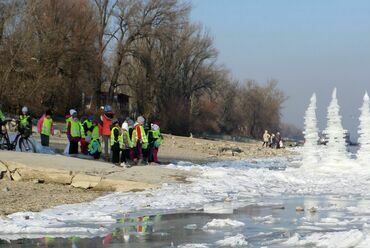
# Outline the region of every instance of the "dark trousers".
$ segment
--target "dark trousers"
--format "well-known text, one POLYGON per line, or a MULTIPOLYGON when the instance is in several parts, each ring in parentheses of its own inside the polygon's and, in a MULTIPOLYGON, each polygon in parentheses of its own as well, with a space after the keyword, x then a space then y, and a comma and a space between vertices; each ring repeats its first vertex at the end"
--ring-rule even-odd
POLYGON ((132 160, 131 155, 130 149, 124 149, 121 154, 121 162, 125 162, 125 163, 131 160, 132 160))
POLYGON ((138 141, 135 148, 135 157, 138 159, 142 159, 143 157, 143 153, 142 144, 138 141))
POLYGON ((69 154, 78 154, 78 143, 80 142, 76 141, 70 141, 69 152, 69 154))
POLYGON ((159 163, 158 158, 158 151, 159 149, 153 146, 154 147, 150 147, 149 154, 148 162, 152 162, 159 163))
POLYGON ((120 163, 120 151, 121 151, 118 143, 117 143, 112 146, 111 145, 112 159, 112 163, 116 164, 120 163))
POLYGON ((41 141, 42 146, 49 147, 49 139, 50 137, 46 135, 42 134, 40 135, 41 141))

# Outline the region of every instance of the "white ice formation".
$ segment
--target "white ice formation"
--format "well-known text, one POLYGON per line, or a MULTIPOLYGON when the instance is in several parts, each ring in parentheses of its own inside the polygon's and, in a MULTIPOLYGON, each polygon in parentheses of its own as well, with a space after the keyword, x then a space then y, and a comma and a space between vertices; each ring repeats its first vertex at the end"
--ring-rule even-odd
POLYGON ((336 87, 332 94, 332 99, 330 103, 328 108, 327 119, 327 127, 325 131, 328 141, 327 148, 324 159, 324 165, 341 165, 347 163, 347 159, 348 157, 346 148, 346 144, 345 140, 346 132, 342 126, 341 121, 341 117, 339 113, 339 107, 337 98, 336 93, 336 87))
POLYGON ((310 103, 305 113, 304 121, 305 127, 304 134, 305 142, 303 150, 303 166, 315 165, 317 166, 319 162, 319 151, 318 142, 319 138, 318 133, 316 113, 316 94, 314 93, 310 99, 310 103))
POLYGON ((360 164, 365 165, 369 165, 370 163, 370 116, 369 101, 369 97, 367 93, 368 92, 366 92, 363 98, 363 104, 361 108, 360 109, 361 113, 359 118, 360 122, 359 128, 358 132, 359 136, 358 142, 362 145, 358 151, 357 156, 357 160, 360 164))

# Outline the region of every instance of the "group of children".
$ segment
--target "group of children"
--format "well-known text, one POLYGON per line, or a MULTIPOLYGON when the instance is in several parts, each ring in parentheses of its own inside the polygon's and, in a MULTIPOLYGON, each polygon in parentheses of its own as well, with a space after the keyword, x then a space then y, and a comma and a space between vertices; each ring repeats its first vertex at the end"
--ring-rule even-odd
POLYGON ((127 167, 136 164, 159 163, 158 158, 158 150, 162 142, 162 136, 160 132, 159 123, 155 122, 151 123, 150 129, 145 126, 145 119, 140 115, 135 122, 128 118, 123 123, 119 123, 118 119, 114 118, 114 115, 110 106, 102 108, 103 112, 99 119, 94 116, 82 118, 80 122, 77 116, 77 111, 71 109, 66 121, 67 136, 70 143, 68 151, 69 155, 78 153, 78 142, 81 146, 81 152, 92 156, 96 159, 99 159, 102 153, 102 143, 104 143, 104 156, 109 161, 108 148, 110 145, 111 155, 111 162, 117 165, 127 167))
MULTIPOLYGON (((150 124, 150 128, 146 125, 144 117, 139 116, 135 122, 128 118, 120 124, 114 117, 111 106, 107 105, 101 108, 102 112, 99 117, 94 115, 87 117, 78 118, 77 110, 71 109, 66 117, 66 132, 69 143, 64 153, 71 154, 79 154, 79 145, 82 154, 89 155, 95 159, 99 159, 103 153, 102 144, 104 145, 104 156, 106 160, 109 160, 116 165, 125 166, 129 166, 136 164, 159 163, 158 158, 158 151, 163 139, 159 127, 159 122, 154 122, 150 124), (111 160, 109 154, 109 146, 110 148, 111 160)), ((54 128, 52 116, 52 112, 48 109, 37 122, 37 128, 40 135, 42 146, 49 146, 50 135, 54 135, 54 128)), ((32 131, 32 121, 27 107, 23 107, 18 122, 18 131, 27 135, 31 135, 32 131)), ((5 123, 5 117, 0 110, 0 121, 5 123)))

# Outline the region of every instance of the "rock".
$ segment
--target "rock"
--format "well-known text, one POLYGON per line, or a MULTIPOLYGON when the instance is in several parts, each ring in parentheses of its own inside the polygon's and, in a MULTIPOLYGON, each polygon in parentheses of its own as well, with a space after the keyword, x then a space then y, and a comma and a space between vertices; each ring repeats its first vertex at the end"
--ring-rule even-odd
POLYGON ((12 174, 11 172, 11 176, 12 180, 17 181, 18 181, 22 180, 22 176, 21 175, 18 171, 19 170, 15 170, 12 174))
POLYGON ((313 213, 317 212, 317 209, 315 207, 311 207, 309 210, 309 212, 313 213))
POLYGON ((303 207, 299 206, 297 206, 295 210, 297 211, 295 212, 304 212, 305 211, 303 207))
POLYGON ((36 184, 43 183, 46 181, 43 179, 34 179, 32 182, 36 184))
POLYGON ((86 189, 90 188, 94 188, 96 186, 101 182, 102 178, 98 176, 93 176, 82 174, 77 174, 77 175, 73 177, 71 185, 74 187, 82 188, 86 189))

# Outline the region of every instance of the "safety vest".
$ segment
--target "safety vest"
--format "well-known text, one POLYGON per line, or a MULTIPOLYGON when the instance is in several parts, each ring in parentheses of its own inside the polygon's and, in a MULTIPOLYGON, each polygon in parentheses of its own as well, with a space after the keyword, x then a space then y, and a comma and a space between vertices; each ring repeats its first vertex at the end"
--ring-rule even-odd
POLYGON ((66 119, 66 129, 68 129, 68 127, 69 121, 70 123, 73 119, 73 117, 70 117, 66 119))
POLYGON ((94 126, 92 131, 91 134, 91 138, 94 139, 99 139, 100 135, 99 134, 99 128, 96 124, 96 126, 94 126))
POLYGON ((86 134, 86 135, 91 137, 91 133, 92 133, 90 130, 91 126, 92 128, 92 123, 91 121, 87 119, 88 120, 85 120, 82 124, 84 128, 86 123, 86 125, 88 129, 89 130, 84 130, 86 134))
POLYGON ((41 131, 41 134, 48 136, 50 136, 51 132, 52 125, 53 121, 51 118, 48 118, 44 117, 41 131))
POLYGON ((98 139, 92 139, 89 144, 88 146, 88 150, 90 154, 92 154, 96 152, 97 151, 92 150, 94 149, 94 145, 96 144, 98 148, 97 150, 100 154, 102 152, 101 143, 100 145, 100 140, 98 139))
POLYGON ((0 120, 1 122, 5 121, 5 116, 1 110, 0 111, 0 120))
POLYGON ((19 117, 20 123, 20 127, 27 127, 29 124, 28 120, 29 116, 30 115, 20 115, 19 117))
POLYGON ((123 135, 119 134, 117 142, 115 139, 114 134, 115 129, 116 131, 117 129, 119 133, 119 128, 117 127, 113 127, 111 131, 111 144, 112 146, 118 142, 120 147, 122 147, 123 141, 122 136, 123 135))
POLYGON ((162 143, 162 140, 159 128, 158 130, 152 130, 148 131, 151 132, 154 139, 156 139, 154 143, 154 146, 158 148, 162 143))
POLYGON ((127 148, 125 143, 124 141, 125 141, 126 138, 129 147, 128 148, 133 148, 134 146, 134 145, 131 139, 128 131, 123 131, 122 136, 122 147, 120 148, 124 149, 127 148))
POLYGON ((141 138, 142 144, 147 144, 148 142, 147 136, 143 127, 144 126, 138 125, 140 126, 136 126, 133 131, 132 136, 132 140, 134 143, 135 146, 139 140, 137 132, 137 128, 140 128, 141 138))
POLYGON ((72 139, 73 138, 78 138, 82 137, 82 126, 80 122, 78 120, 76 121, 72 119, 70 120, 71 126, 70 131, 72 139))

